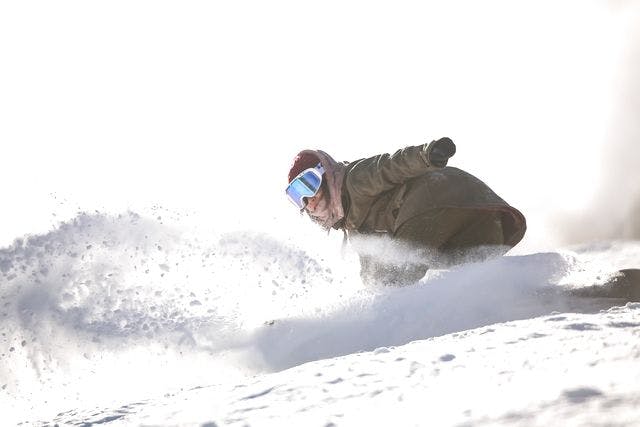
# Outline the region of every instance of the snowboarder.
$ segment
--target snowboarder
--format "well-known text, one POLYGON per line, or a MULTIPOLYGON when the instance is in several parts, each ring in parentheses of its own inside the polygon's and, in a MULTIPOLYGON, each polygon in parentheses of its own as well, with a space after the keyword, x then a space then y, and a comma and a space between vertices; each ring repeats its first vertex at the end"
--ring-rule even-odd
POLYGON ((368 284, 410 284, 422 278, 429 267, 458 264, 467 260, 480 260, 505 253, 523 238, 527 224, 522 213, 507 203, 479 179, 464 171, 447 165, 449 158, 455 154, 456 146, 450 138, 442 138, 425 144, 403 148, 392 154, 383 154, 350 162, 337 162, 328 154, 320 150, 304 150, 297 154, 289 171, 286 194, 301 212, 306 212, 312 220, 328 231, 332 229, 343 229, 346 244, 347 237, 359 254, 362 280, 368 284), (376 244, 361 236, 377 236, 376 244))

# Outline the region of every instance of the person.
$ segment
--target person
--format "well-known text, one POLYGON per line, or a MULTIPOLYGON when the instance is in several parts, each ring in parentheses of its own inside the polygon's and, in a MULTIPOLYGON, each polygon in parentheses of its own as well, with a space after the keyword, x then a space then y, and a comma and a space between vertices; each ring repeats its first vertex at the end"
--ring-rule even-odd
POLYGON ((421 145, 405 147, 392 154, 382 154, 350 162, 338 162, 322 150, 303 150, 296 155, 289 171, 286 194, 291 202, 325 230, 343 230, 345 244, 348 239, 360 257, 360 276, 366 284, 399 285, 411 284, 423 278, 429 268, 450 266, 470 261, 477 261, 504 254, 522 240, 526 230, 526 220, 521 212, 507 203, 478 178, 458 168, 447 166, 449 160, 457 151, 452 139, 444 137, 421 145))

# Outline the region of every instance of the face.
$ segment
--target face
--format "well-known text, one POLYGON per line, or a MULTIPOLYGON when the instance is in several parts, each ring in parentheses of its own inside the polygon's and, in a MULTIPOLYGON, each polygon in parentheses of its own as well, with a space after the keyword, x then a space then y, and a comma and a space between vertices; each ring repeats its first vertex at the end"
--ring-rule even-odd
POLYGON ((329 198, 328 194, 325 190, 325 186, 323 185, 315 196, 307 199, 307 204, 304 209, 308 212, 308 214, 316 218, 323 219, 327 219, 329 212, 329 198))

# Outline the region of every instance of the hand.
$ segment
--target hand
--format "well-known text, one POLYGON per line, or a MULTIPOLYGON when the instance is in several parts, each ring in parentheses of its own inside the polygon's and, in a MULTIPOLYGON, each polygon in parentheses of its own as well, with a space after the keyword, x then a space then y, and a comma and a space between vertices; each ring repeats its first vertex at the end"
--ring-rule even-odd
POLYGON ((453 156, 456 151, 456 146, 450 138, 446 137, 433 141, 427 146, 426 153, 427 165, 435 167, 442 168, 446 166, 449 158, 453 156))

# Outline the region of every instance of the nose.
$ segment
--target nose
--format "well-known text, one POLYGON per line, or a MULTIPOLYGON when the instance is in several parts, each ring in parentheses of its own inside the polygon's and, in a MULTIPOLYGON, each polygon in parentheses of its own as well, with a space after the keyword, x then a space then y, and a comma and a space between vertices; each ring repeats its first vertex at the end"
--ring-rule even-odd
POLYGON ((318 196, 315 196, 307 198, 307 203, 305 208, 309 211, 312 212, 314 212, 318 202, 317 197, 318 196))

